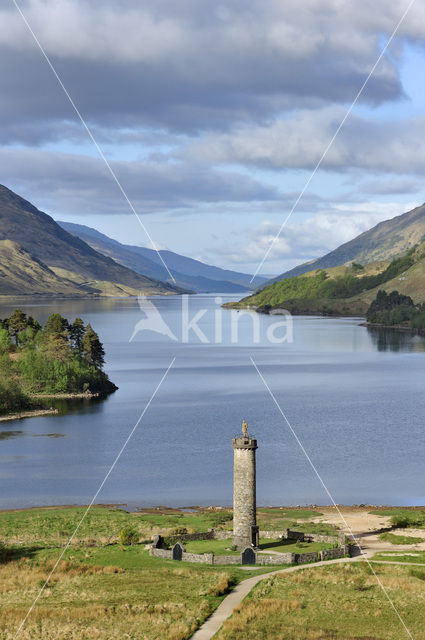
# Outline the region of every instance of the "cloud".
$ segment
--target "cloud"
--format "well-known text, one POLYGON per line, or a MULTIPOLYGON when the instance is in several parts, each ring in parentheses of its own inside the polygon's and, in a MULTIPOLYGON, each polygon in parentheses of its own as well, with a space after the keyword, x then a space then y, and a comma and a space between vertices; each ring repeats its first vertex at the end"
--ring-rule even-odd
MULTIPOLYGON (((116 214, 128 213, 128 206, 103 162, 99 159, 50 151, 8 148, 0 150, 0 172, 5 183, 27 197, 40 203, 54 212, 69 213, 116 214)), ((265 186, 248 176, 234 172, 207 170, 202 167, 170 162, 139 161, 135 162, 111 162, 113 169, 137 211, 141 213, 197 207, 200 202, 209 203, 231 202, 236 203, 250 202, 258 200, 275 200, 279 195, 274 187, 265 186)))
MULTIPOLYGON (((240 127, 230 133, 212 134, 190 144, 183 154, 214 165, 236 163, 275 170, 290 169, 313 169, 320 159, 345 114, 345 110, 335 105, 318 110, 300 110, 290 118, 277 121, 265 126, 240 127)), ((340 171, 351 169, 369 169, 380 172, 409 173, 423 174, 425 170, 425 156, 418 141, 425 136, 425 117, 421 116, 398 122, 377 121, 352 114, 343 127, 323 160, 322 168, 340 171)))
MULTIPOLYGON (((285 4, 278 0, 229 0, 223 5, 205 0, 159 0, 154 3, 127 1, 101 3, 64 0, 28 0, 20 2, 24 12, 43 46, 55 65, 72 97, 91 124, 112 127, 153 127, 182 132, 225 130, 237 123, 252 121, 265 122, 290 109, 351 101, 377 58, 383 34, 391 32, 405 7, 401 0, 389 4, 384 0, 356 5, 329 0, 286 0, 285 4)), ((39 123, 39 139, 50 139, 50 124, 75 118, 71 108, 14 6, 0 9, 0 76, 2 80, 2 99, 0 109, 4 142, 34 140, 33 122, 39 123)), ((403 96, 398 69, 399 48, 394 44, 391 57, 383 58, 361 100, 371 105, 403 96)), ((405 37, 424 38, 425 29, 417 16, 425 13, 419 5, 415 8, 416 20, 408 18, 401 31, 405 37)), ((65 128, 63 134, 72 134, 72 130, 65 128)))
MULTIPOLYGON (((363 203, 346 205, 338 204, 334 205, 327 210, 323 210, 299 223, 288 224, 283 230, 279 238, 274 244, 269 256, 267 269, 271 269, 270 264, 274 264, 276 269, 282 271, 285 264, 292 266, 321 256, 334 249, 383 221, 394 217, 412 209, 417 206, 418 202, 408 202, 403 205, 396 203, 383 203, 370 201, 363 203)), ((233 264, 257 264, 261 261, 279 230, 280 224, 266 222, 247 233, 247 240, 236 253, 230 246, 223 246, 217 251, 222 255, 226 255, 233 264)))
POLYGON ((423 191, 424 187, 422 181, 405 178, 392 177, 394 178, 387 180, 371 180, 363 183, 360 188, 363 193, 380 195, 384 195, 416 193, 423 191))

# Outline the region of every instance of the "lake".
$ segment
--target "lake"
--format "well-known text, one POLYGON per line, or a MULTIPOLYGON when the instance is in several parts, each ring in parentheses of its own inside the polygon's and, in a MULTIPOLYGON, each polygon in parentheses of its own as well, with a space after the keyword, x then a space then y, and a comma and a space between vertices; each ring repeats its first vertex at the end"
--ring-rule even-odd
MULTIPOLYGON (((231 320, 237 314, 220 308, 221 301, 234 300, 238 296, 195 295, 186 299, 188 318, 204 313, 198 324, 208 342, 204 343, 189 329, 189 342, 181 342, 182 297, 151 297, 163 320, 179 340, 147 330, 138 332, 130 343, 136 324, 145 317, 136 299, 79 300, 38 303, 1 304, 0 317, 6 317, 17 305, 42 322, 54 311, 72 320, 76 315, 91 323, 105 344, 107 373, 120 389, 103 401, 74 401, 67 414, 0 423, 0 508, 89 503, 174 356, 176 360, 99 495, 98 503, 123 503, 133 507, 153 506, 230 505, 232 501, 232 439, 245 419, 258 440, 257 463, 257 499, 259 505, 328 504, 329 499, 250 361, 253 357, 337 504, 424 505, 425 499, 424 447, 425 399, 425 341, 420 337, 393 331, 372 331, 360 326, 361 318, 293 317, 293 341, 273 345, 266 335, 269 327, 283 318, 241 312, 238 317, 238 336, 232 340, 231 320), (253 340, 253 322, 258 322, 259 342, 253 340)), ((273 335, 284 335, 283 325, 273 335)))

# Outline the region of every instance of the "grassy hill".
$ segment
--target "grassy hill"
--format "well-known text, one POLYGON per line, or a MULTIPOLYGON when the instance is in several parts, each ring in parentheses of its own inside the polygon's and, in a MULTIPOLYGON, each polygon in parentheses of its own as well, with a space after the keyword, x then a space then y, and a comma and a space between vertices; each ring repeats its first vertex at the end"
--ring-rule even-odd
POLYGON ((417 303, 425 303, 425 242, 411 249, 401 257, 390 261, 378 261, 363 266, 358 263, 348 266, 341 266, 323 270, 313 270, 301 275, 275 282, 265 287, 260 291, 237 302, 227 304, 231 308, 250 308, 266 312, 284 307, 293 313, 304 314, 364 315, 379 289, 384 289, 389 292, 395 290, 410 297, 417 303))
POLYGON ((15 292, 27 294, 41 293, 46 294, 81 295, 81 283, 89 283, 89 289, 85 288, 85 293, 96 293, 106 295, 134 295, 141 292, 147 294, 166 294, 181 293, 181 289, 170 284, 154 280, 131 270, 98 252, 83 241, 63 229, 49 216, 4 186, 0 185, 0 241, 10 241, 14 247, 3 245, 3 252, 8 252, 5 268, 12 279, 9 284, 6 277, 0 278, 0 295, 11 294, 15 292), (37 272, 36 283, 31 279, 37 272))
POLYGON ((326 269, 345 264, 352 261, 364 264, 384 260, 390 260, 405 253, 414 246, 421 243, 425 238, 425 203, 408 212, 380 223, 371 229, 361 234, 352 240, 342 245, 324 256, 298 266, 284 273, 273 280, 274 281, 303 274, 315 269, 326 269))
POLYGON ((4 295, 16 296, 21 295, 32 295, 45 294, 46 290, 55 295, 74 296, 81 296, 94 291, 89 287, 79 287, 73 282, 61 277, 39 260, 29 253, 18 244, 10 240, 0 240, 0 292, 4 295))

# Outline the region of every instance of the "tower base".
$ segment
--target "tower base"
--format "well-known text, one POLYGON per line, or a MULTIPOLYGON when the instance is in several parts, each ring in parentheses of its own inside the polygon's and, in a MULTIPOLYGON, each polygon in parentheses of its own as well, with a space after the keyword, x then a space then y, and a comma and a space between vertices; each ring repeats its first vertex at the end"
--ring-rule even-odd
POLYGON ((255 548, 259 548, 259 527, 255 525, 250 527, 250 531, 248 535, 242 536, 233 536, 233 545, 237 547, 238 550, 242 550, 250 546, 255 548))

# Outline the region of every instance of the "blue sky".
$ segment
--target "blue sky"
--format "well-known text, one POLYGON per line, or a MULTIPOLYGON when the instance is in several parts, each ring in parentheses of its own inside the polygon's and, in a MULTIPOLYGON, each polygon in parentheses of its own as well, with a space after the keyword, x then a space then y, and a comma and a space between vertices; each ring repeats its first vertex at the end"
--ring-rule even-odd
MULTIPOLYGON (((253 273, 407 5, 407 2, 314 0, 280 2, 271 0, 233 0, 213 4, 204 0, 159 0, 154 3, 128 1, 25 0, 19 4, 157 245, 222 266, 253 273)), ((425 10, 420 3, 414 4, 395 38, 261 271, 272 275, 326 252, 374 225, 424 202, 425 157, 421 142, 425 133, 425 90, 423 76, 425 57, 425 10)), ((148 240, 110 176, 12 3, 0 9, 0 68, 4 85, 0 105, 0 180, 57 219, 89 225, 123 242, 148 246, 148 240)))

